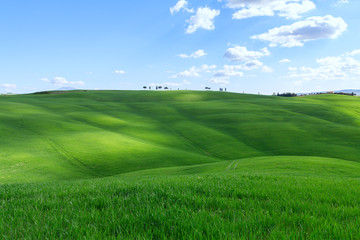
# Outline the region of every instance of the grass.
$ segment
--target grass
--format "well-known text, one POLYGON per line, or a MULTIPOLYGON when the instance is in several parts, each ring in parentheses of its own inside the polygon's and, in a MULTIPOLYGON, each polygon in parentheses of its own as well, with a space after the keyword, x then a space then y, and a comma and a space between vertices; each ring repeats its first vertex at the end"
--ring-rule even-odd
POLYGON ((360 218, 359 163, 333 159, 302 157, 261 157, 234 161, 168 169, 148 170, 102 179, 59 182, 36 184, 26 184, 4 185, 0 188, 0 206, 1 212, 0 231, 2 239, 14 239, 18 238, 37 239, 173 239, 352 239, 360 236, 359 226, 360 218))
POLYGON ((270 239, 359 239, 360 193, 358 187, 360 180, 360 99, 356 97, 328 95, 288 98, 216 92, 176 91, 72 91, 59 94, 47 94, 0 96, 0 238, 7 239, 270 239))
POLYGON ((346 96, 317 96, 302 98, 287 98, 215 92, 175 91, 160 92, 150 91, 72 91, 62 94, 49 94, 0 96, 0 131, 2 135, 0 139, 0 183, 38 182, 52 180, 68 180, 110 176, 123 173, 152 168, 182 166, 261 156, 317 156, 359 161, 360 151, 360 127, 359 98, 346 96))

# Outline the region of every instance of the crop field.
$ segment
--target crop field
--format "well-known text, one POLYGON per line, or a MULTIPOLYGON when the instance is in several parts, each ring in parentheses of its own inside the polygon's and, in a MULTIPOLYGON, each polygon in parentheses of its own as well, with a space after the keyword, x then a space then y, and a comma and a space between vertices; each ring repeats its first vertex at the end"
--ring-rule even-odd
POLYGON ((0 96, 0 239, 238 239, 356 239, 360 238, 360 125, 360 98, 348 96, 324 95, 290 98, 217 92, 182 91, 71 91, 40 94, 0 96))

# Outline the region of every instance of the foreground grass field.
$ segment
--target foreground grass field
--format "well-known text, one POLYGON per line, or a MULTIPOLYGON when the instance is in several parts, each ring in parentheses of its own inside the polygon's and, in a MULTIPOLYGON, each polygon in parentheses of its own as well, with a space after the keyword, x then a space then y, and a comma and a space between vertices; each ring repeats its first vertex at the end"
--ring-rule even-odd
POLYGON ((148 91, 73 91, 64 93, 0 96, 0 239, 265 239, 360 239, 360 189, 360 99, 356 97, 327 95, 292 98, 286 98, 217 92, 173 91, 162 92, 148 91))
POLYGON ((360 163, 334 159, 306 157, 262 157, 210 164, 143 171, 103 179, 70 181, 50 183, 5 185, 0 188, 0 235, 2 239, 52 239, 57 238, 68 239, 268 239, 357 239, 360 235, 360 194, 359 187, 360 163))

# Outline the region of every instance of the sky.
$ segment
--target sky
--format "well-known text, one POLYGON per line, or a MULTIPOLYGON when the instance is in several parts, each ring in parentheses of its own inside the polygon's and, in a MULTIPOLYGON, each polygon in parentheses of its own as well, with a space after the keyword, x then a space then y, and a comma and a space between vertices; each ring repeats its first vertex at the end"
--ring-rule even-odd
POLYGON ((142 1, 98 0, 0 0, 0 93, 24 93, 65 88, 137 90, 149 87, 161 86, 176 89, 203 90, 208 87, 214 90, 225 88, 232 92, 271 94, 275 92, 308 92, 347 89, 360 89, 360 0, 354 0, 162 0, 142 1))

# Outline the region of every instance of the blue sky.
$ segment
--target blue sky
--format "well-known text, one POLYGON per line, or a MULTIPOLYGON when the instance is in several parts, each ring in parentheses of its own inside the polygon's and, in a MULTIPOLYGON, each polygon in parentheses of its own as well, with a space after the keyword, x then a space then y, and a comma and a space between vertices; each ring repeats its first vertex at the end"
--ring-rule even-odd
POLYGON ((216 89, 224 86, 230 91, 239 92, 271 94, 275 92, 303 92, 352 88, 360 89, 360 18, 358 12, 360 8, 360 1, 354 0, 200 0, 142 1, 96 0, 1 0, 0 5, 0 93, 23 93, 68 87, 84 89, 140 89, 144 86, 162 85, 174 89, 185 89, 202 90, 206 86, 216 89))

